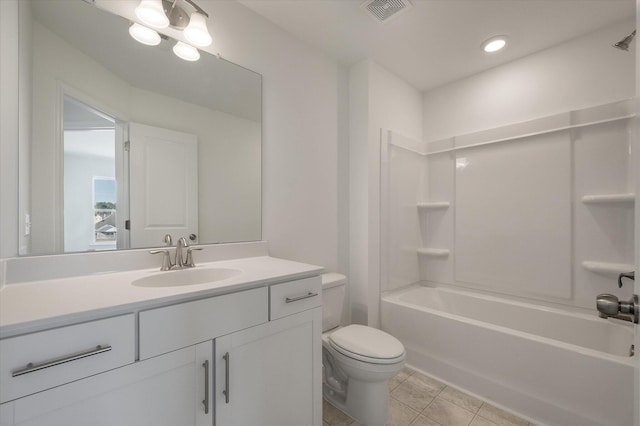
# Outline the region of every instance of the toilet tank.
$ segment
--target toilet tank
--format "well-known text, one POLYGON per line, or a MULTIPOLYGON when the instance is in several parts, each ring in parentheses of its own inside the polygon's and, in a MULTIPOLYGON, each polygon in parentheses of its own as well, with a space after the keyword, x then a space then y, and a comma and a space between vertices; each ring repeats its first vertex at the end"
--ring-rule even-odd
POLYGON ((343 314, 345 304, 346 276, 336 273, 326 273, 321 275, 322 280, 323 314, 323 333, 340 325, 343 314))

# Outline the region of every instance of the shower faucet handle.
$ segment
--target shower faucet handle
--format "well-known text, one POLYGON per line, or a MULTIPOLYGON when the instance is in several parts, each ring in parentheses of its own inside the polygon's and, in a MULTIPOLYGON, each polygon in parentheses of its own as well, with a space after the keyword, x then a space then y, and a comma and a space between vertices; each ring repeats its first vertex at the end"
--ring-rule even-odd
POLYGON ((638 324, 640 317, 640 307, 638 295, 633 295, 629 301, 624 302, 620 302, 617 296, 609 294, 601 294, 597 296, 597 302, 596 304, 599 316, 606 319, 610 317, 632 322, 638 324))

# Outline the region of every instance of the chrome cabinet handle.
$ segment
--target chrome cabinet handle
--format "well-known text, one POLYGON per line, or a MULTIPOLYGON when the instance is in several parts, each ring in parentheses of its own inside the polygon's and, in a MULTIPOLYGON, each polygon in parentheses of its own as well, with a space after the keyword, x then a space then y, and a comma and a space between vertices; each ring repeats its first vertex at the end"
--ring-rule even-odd
POLYGON ((291 298, 287 297, 285 300, 285 303, 290 303, 313 297, 318 296, 318 293, 315 293, 309 292, 305 295, 291 298))
POLYGON ((230 398, 229 379, 230 365, 229 367, 230 361, 230 357, 229 352, 226 352, 223 356, 223 358, 225 362, 225 390, 224 388, 223 393, 225 396, 225 403, 229 403, 230 398))
POLYGON ((109 345, 99 345, 92 349, 68 355, 61 357, 38 363, 29 363, 24 367, 11 371, 12 377, 16 377, 51 367, 74 361, 106 352, 111 351, 112 347, 109 345))
POLYGON ((205 414, 209 414, 209 360, 205 360, 205 362, 201 365, 204 367, 205 371, 205 385, 204 400, 202 401, 204 405, 204 410, 205 414))

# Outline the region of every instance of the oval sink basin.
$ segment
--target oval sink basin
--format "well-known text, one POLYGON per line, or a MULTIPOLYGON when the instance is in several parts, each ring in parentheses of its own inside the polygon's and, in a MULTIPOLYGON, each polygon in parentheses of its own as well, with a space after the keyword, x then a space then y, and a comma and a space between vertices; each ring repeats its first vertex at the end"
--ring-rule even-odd
POLYGON ((132 285, 142 287, 161 287, 184 286, 211 283, 233 277, 241 273, 241 271, 236 269, 218 268, 205 268, 201 269, 185 269, 162 272, 132 281, 132 285))

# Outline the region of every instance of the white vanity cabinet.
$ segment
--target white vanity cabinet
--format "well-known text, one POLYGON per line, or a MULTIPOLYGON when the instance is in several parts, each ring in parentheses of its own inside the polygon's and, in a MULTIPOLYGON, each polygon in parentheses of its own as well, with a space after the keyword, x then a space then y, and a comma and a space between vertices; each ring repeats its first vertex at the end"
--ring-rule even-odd
POLYGON ((321 367, 321 281, 319 275, 292 281, 186 301, 177 300, 170 306, 151 307, 123 315, 5 339, 0 342, 1 385, 0 426, 123 426, 192 426, 260 425, 265 426, 322 426, 321 367))

